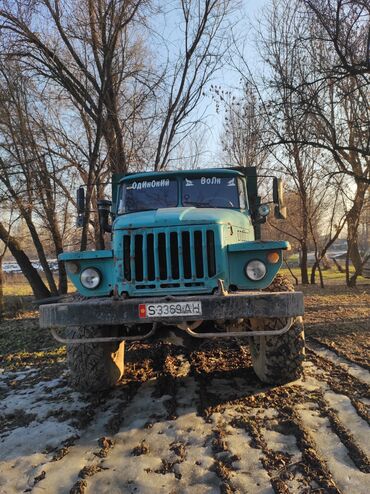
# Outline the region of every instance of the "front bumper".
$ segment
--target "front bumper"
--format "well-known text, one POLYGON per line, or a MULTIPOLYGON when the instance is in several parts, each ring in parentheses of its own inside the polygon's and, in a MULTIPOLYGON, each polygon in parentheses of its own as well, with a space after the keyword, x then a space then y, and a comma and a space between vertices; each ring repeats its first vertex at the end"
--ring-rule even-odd
POLYGON ((98 298, 75 302, 66 302, 40 306, 40 328, 54 328, 74 326, 103 325, 109 326, 127 324, 161 322, 162 317, 139 318, 139 305, 172 302, 189 302, 202 301, 202 315, 174 315, 163 319, 166 323, 175 324, 187 321, 207 320, 234 320, 242 318, 284 318, 300 316, 304 314, 303 294, 299 292, 245 292, 226 295, 188 296, 116 300, 112 298, 98 298))

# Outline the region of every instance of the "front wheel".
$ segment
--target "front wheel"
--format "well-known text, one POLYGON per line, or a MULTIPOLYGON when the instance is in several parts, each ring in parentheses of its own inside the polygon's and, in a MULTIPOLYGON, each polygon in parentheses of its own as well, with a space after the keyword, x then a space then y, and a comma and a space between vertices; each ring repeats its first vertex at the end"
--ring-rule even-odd
MULTIPOLYGON (((279 336, 261 336, 252 338, 250 344, 253 367, 255 372, 261 381, 273 384, 282 384, 297 380, 301 377, 303 370, 303 363, 305 356, 305 344, 303 323, 301 317, 298 317, 287 332, 279 336)), ((281 329, 286 323, 286 319, 266 319, 263 329, 267 330, 272 329, 281 329)))
MULTIPOLYGON (((67 345, 67 360, 70 373, 70 381, 73 387, 81 391, 91 392, 107 390, 115 385, 123 375, 124 367, 124 342, 118 342, 73 344, 67 345)), ((117 332, 114 328, 110 328, 98 326, 87 326, 83 327, 74 327, 69 329, 68 334, 68 338, 92 338, 112 336, 116 336, 117 332)))

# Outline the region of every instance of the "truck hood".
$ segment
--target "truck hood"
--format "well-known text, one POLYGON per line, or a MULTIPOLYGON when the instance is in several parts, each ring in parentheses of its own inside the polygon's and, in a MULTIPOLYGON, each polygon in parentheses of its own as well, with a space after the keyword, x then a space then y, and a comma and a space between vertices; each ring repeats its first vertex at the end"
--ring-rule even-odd
POLYGON ((197 224, 228 224, 244 226, 249 223, 246 215, 238 211, 230 209, 183 207, 177 207, 175 208, 168 208, 127 214, 117 217, 113 226, 113 230, 136 228, 143 228, 186 225, 197 224))

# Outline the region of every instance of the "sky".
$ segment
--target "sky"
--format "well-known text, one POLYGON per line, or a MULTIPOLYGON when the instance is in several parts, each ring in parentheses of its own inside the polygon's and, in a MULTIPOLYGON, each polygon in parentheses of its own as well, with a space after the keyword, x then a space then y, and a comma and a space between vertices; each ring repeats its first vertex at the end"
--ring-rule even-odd
MULTIPOLYGON (((205 152, 201 161, 201 166, 211 166, 220 162, 220 155, 221 151, 220 138, 223 122, 222 114, 217 114, 215 105, 211 98, 207 97, 202 103, 200 108, 200 112, 205 112, 207 115, 206 123, 209 130, 206 133, 206 137, 203 141, 206 143, 205 152)), ((241 10, 242 14, 236 27, 236 31, 244 38, 245 48, 244 54, 247 60, 252 66, 256 65, 258 56, 255 45, 255 41, 251 27, 257 17, 259 17, 264 7, 269 4, 269 0, 242 0, 241 10)), ((233 89, 237 92, 239 81, 239 75, 228 66, 226 66, 216 75, 214 83, 233 89)))
MULTIPOLYGON (((191 116, 191 120, 201 119, 203 124, 196 133, 197 144, 201 146, 202 155, 199 161, 199 167, 212 166, 222 163, 220 140, 223 123, 223 114, 216 112, 216 105, 210 92, 211 83, 238 92, 240 75, 229 65, 225 65, 214 75, 212 80, 205 89, 205 95, 199 103, 197 108, 191 116)), ((151 31, 154 35, 150 42, 150 51, 158 54, 157 59, 160 64, 168 58, 176 60, 178 55, 178 50, 183 48, 183 35, 181 31, 183 24, 179 19, 182 14, 179 10, 179 3, 175 0, 168 2, 165 11, 152 17, 151 31)), ((232 30, 235 37, 241 40, 245 47, 245 57, 252 66, 256 66, 257 53, 255 48, 253 30, 250 26, 255 25, 254 20, 270 0, 230 0, 230 7, 236 9, 231 18, 232 30), (241 8, 235 7, 239 3, 241 8)), ((194 139, 189 145, 181 146, 178 151, 179 156, 194 154, 194 139)), ((177 166, 192 166, 190 158, 188 163, 177 162, 177 166)))

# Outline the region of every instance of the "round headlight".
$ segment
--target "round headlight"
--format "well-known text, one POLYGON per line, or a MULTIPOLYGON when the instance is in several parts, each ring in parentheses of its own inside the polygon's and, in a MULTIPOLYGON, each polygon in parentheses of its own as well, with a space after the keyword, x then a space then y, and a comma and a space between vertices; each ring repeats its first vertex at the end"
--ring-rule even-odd
POLYGON ((97 288, 100 283, 101 279, 101 275, 99 271, 97 269, 93 268, 87 268, 82 271, 80 277, 81 284, 86 288, 90 289, 94 289, 97 288))
POLYGON ((247 277, 254 281, 258 281, 264 278, 264 277, 266 273, 266 268, 265 264, 261 261, 257 260, 253 260, 253 261, 248 262, 245 268, 245 272, 247 277))

